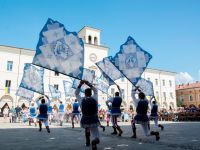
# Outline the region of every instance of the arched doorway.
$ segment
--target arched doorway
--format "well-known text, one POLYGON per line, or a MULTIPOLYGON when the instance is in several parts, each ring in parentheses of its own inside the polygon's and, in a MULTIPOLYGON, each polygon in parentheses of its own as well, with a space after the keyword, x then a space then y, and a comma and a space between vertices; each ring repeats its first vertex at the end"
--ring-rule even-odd
POLYGON ((6 106, 8 106, 9 111, 10 109, 10 108, 8 104, 9 103, 5 103, 1 109, 0 110, 0 116, 3 117, 3 112, 6 106))
POLYGON ((25 98, 21 97, 18 99, 18 106, 21 107, 25 107, 23 106, 28 107, 29 107, 31 101, 25 98))
POLYGON ((13 105, 13 98, 9 95, 3 95, 0 99, 0 108, 2 108, 7 102, 7 104, 9 107, 10 109, 13 105))

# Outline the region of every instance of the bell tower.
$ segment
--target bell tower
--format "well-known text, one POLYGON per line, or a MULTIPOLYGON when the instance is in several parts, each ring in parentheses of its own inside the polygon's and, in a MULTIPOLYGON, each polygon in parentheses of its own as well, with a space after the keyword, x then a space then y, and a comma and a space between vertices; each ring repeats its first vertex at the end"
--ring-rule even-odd
POLYGON ((100 34, 101 30, 93 28, 86 26, 84 26, 79 32, 78 34, 80 38, 82 38, 85 43, 88 44, 95 45, 99 46, 100 44, 100 34))

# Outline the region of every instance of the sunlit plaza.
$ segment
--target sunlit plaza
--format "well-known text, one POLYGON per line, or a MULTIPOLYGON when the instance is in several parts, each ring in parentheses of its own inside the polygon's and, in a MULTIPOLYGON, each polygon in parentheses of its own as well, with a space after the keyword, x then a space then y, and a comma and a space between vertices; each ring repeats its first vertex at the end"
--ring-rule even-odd
MULTIPOLYGON (((111 127, 107 127, 104 133, 101 129, 100 132, 101 144, 99 144, 99 150, 127 150, 136 149, 141 150, 145 149, 160 150, 158 149, 168 150, 185 149, 196 150, 200 149, 200 136, 199 138, 200 122, 161 122, 165 125, 165 130, 161 132, 161 138, 159 142, 156 142, 154 138, 148 138, 144 136, 140 127, 138 125, 138 139, 131 139, 131 127, 129 123, 119 123, 123 125, 124 135, 121 137, 110 135, 111 127)), ((46 150, 51 149, 59 149, 63 150, 65 149, 69 150, 82 149, 89 150, 90 147, 84 147, 84 131, 77 125, 73 130, 70 123, 66 123, 61 127, 57 124, 53 123, 50 127, 51 127, 51 132, 49 135, 44 128, 42 133, 38 132, 38 128, 33 126, 28 126, 28 124, 20 123, 13 124, 7 123, 3 123, 1 119, 0 135, 2 135, 0 138, 1 149, 9 150, 34 149, 42 149, 46 150)), ((152 129, 154 127, 152 123, 152 129)))
POLYGON ((200 150, 200 68, 199 64, 200 18, 200 0, 165 0, 161 1, 153 0, 149 1, 145 0, 140 1, 132 0, 87 0, 83 1, 79 0, 0 0, 0 16, 1 20, 0 27, 0 150, 137 150, 200 150))

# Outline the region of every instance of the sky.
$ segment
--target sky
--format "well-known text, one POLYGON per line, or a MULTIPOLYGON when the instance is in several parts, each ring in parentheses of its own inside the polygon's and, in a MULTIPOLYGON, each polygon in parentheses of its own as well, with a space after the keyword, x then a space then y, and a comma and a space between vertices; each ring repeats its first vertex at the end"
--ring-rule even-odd
POLYGON ((145 50, 152 54, 153 58, 148 67, 175 72, 177 73, 180 80, 183 79, 183 82, 191 82, 200 80, 200 45, 200 0, 118 0, 0 0, 0 45, 5 45, 17 47, 35 49, 39 38, 39 34, 49 17, 64 24, 68 31, 74 31, 78 32, 83 26, 90 26, 102 30, 101 35, 101 43, 109 47, 109 55, 114 56, 116 52, 118 52, 120 47, 126 40, 129 35, 133 37, 138 44, 145 50))

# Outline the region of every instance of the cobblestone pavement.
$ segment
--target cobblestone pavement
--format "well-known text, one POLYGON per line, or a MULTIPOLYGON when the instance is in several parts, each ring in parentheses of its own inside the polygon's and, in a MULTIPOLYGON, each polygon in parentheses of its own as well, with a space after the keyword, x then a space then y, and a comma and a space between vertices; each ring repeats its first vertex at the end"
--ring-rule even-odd
MULTIPOLYGON (((132 132, 129 123, 118 123, 121 125, 124 132, 122 136, 123 137, 119 137, 111 135, 112 129, 111 127, 106 127, 106 131, 104 133, 100 127, 101 142, 98 146, 98 150, 134 150, 132 149, 141 150, 146 150, 144 149, 153 150, 161 149, 164 150, 173 150, 177 149, 194 150, 200 150, 200 122, 177 123, 169 122, 160 122, 165 126, 165 130, 160 133, 161 137, 160 141, 155 141, 155 137, 145 137, 139 125, 137 126, 138 138, 136 139, 131 139, 132 132)), ((82 150, 89 150, 92 148, 85 147, 84 130, 77 125, 73 130, 69 124, 65 124, 61 127, 54 123, 54 124, 50 126, 51 130, 51 134, 47 133, 44 128, 42 132, 38 132, 38 128, 32 126, 28 126, 28 124, 19 123, 15 123, 11 124, 0 121, 0 150, 28 150, 32 149, 45 150, 82 150)), ((152 129, 156 129, 152 124, 151 126, 152 129)))

